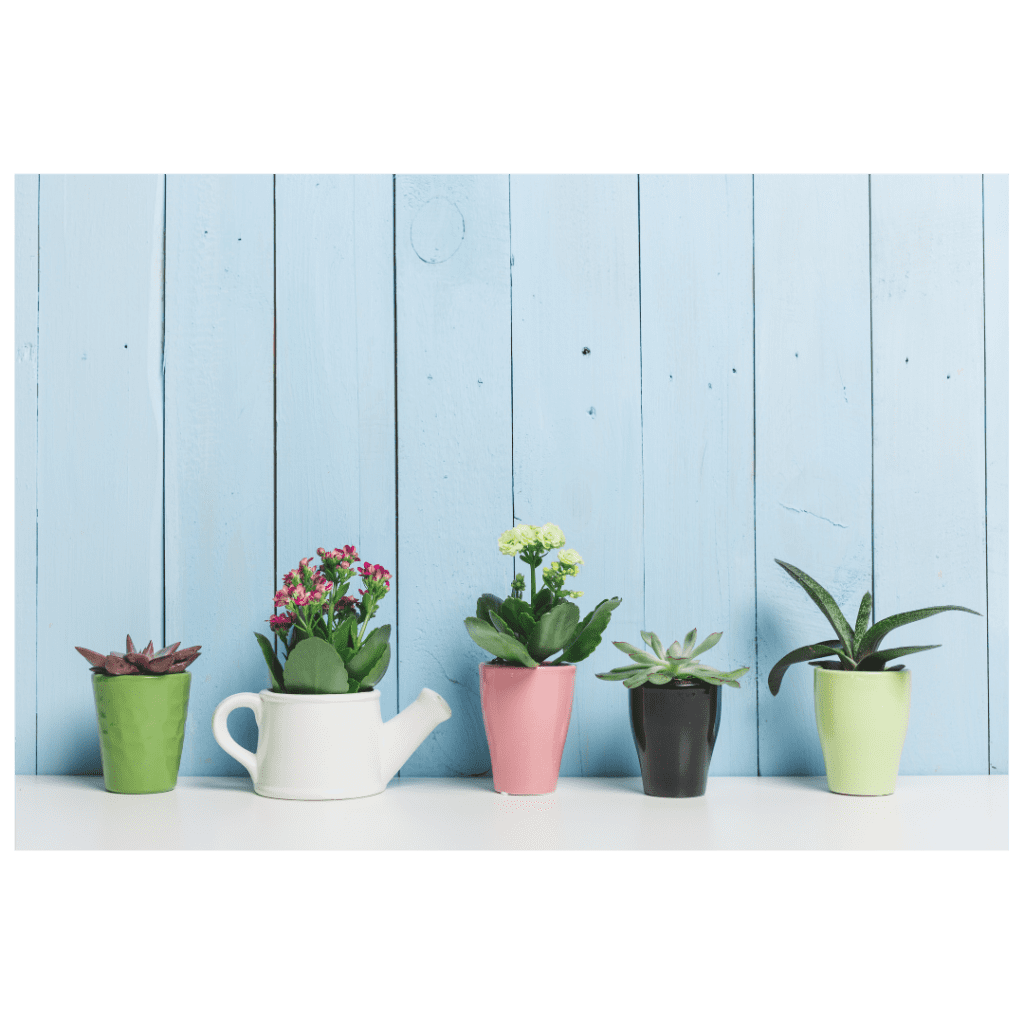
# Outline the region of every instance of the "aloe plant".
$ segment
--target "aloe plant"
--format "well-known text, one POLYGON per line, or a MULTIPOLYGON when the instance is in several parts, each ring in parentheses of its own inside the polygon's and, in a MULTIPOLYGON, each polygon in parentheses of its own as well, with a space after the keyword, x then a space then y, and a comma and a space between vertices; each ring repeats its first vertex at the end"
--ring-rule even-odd
POLYGON ((523 600, 527 582, 521 572, 513 579, 511 596, 503 599, 486 592, 477 601, 477 614, 464 619, 470 638, 500 662, 532 668, 542 664, 576 663, 584 660, 596 650, 613 611, 622 601, 617 597, 603 600, 581 620, 579 607, 568 599, 581 597, 583 592, 564 589, 565 579, 578 575, 584 561, 576 551, 563 547, 566 538, 559 527, 549 523, 542 527, 523 524, 503 532, 498 539, 500 553, 519 557, 530 569, 530 601, 523 600), (543 584, 538 590, 536 573, 547 553, 557 548, 561 549, 553 562, 541 571, 543 584))
POLYGON ((872 609, 872 595, 870 591, 864 594, 860 604, 855 626, 851 626, 828 591, 802 570, 779 559, 774 560, 804 589, 828 620, 837 636, 795 649, 778 661, 770 671, 768 683, 771 695, 777 695, 784 675, 789 666, 802 662, 832 670, 857 671, 901 671, 905 665, 886 666, 887 662, 941 646, 937 644, 899 647, 878 650, 881 642, 893 629, 946 611, 958 610, 977 615, 981 613, 963 606, 953 605, 935 606, 892 615, 868 626, 872 609))
POLYGON ((695 647, 697 631, 695 627, 685 637, 682 645, 677 639, 666 649, 655 633, 640 631, 644 644, 652 649, 653 655, 624 641, 613 641, 613 645, 628 655, 635 664, 596 674, 599 679, 621 680, 627 688, 636 688, 646 683, 664 685, 676 681, 697 681, 740 688, 739 679, 750 670, 747 666, 728 672, 709 667, 696 660, 697 656, 714 647, 721 640, 722 632, 712 633, 695 647))
POLYGON ((126 652, 111 652, 107 656, 77 645, 75 649, 91 664, 93 673, 108 675, 168 675, 182 672, 199 656, 201 645, 179 650, 180 641, 156 651, 151 640, 141 652, 137 650, 130 636, 126 635, 126 652))

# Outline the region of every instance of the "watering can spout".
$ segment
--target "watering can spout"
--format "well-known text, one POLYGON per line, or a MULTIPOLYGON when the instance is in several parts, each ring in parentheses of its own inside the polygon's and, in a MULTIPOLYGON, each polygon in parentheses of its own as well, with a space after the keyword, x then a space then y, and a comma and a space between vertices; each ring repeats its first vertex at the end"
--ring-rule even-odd
POLYGON ((415 700, 399 714, 383 725, 380 735, 380 758, 382 779, 385 783, 390 781, 414 751, 436 726, 451 717, 452 713, 448 704, 439 694, 428 688, 423 688, 415 700))

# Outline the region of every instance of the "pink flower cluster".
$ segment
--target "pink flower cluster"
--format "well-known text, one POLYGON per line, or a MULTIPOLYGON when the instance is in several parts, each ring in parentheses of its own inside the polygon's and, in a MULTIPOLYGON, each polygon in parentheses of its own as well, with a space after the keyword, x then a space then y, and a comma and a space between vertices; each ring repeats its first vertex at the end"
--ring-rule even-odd
MULTIPOLYGON (((391 573, 379 564, 372 565, 365 560, 363 565, 357 570, 367 587, 377 592, 381 597, 390 590, 390 583, 391 573)), ((359 594, 366 594, 366 589, 359 590, 359 594)))
POLYGON ((354 546, 348 544, 342 548, 335 548, 329 551, 323 547, 317 548, 317 554, 322 560, 325 567, 331 569, 337 566, 345 570, 350 568, 353 562, 358 561, 359 556, 354 546))
POLYGON ((333 589, 334 584, 318 570, 311 569, 312 557, 307 557, 300 560, 299 570, 292 570, 285 574, 283 587, 275 593, 274 600, 275 608, 292 604, 299 607, 321 603, 325 600, 329 591, 333 589))

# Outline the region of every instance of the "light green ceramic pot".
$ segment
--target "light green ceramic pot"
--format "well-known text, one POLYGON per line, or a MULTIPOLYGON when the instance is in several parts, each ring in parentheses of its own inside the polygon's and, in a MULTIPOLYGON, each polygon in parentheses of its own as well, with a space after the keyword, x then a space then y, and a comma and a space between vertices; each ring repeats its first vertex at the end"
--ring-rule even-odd
POLYGON ((109 675, 93 673, 93 684, 105 785, 109 792, 132 794, 157 793, 174 789, 180 763, 190 687, 191 673, 186 672, 166 675, 109 675))
POLYGON ((908 726, 911 689, 910 670, 871 672, 833 671, 815 667, 814 686, 815 716, 826 767, 828 786, 832 792, 853 795, 888 795, 894 792, 902 749, 908 726))

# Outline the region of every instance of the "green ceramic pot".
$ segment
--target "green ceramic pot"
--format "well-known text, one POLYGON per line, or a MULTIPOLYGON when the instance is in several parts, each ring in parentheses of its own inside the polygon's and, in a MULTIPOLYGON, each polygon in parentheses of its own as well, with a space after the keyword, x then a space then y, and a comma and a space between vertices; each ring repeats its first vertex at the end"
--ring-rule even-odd
POLYGON ((100 740, 102 765, 106 789, 115 793, 138 794, 165 792, 175 788, 183 744, 191 677, 189 672, 164 675, 109 675, 93 673, 93 686, 100 740))
POLYGON ((815 667, 814 686, 815 716, 826 767, 828 786, 832 792, 853 795, 888 795, 894 792, 902 749, 908 726, 911 689, 910 670, 871 672, 833 671, 815 667))

